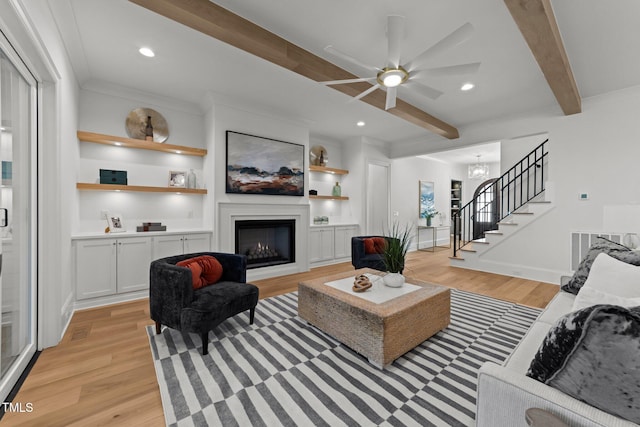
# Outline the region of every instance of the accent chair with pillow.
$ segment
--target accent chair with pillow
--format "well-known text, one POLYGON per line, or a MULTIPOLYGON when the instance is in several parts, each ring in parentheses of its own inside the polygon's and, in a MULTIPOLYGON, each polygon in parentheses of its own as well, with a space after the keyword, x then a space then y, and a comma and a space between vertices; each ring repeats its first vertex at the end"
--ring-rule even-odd
POLYGON ((255 285, 246 283, 246 257, 242 255, 212 252, 205 252, 168 257, 153 261, 150 266, 150 292, 149 297, 151 318, 156 322, 156 333, 160 334, 162 325, 184 332, 199 334, 202 340, 202 355, 208 354, 208 333, 225 320, 244 311, 249 311, 249 323, 253 324, 255 310, 259 297, 259 290, 255 285))
POLYGON ((603 238, 598 237, 572 277, 562 277, 560 290, 534 322, 525 336, 502 365, 491 362, 483 363, 478 375, 476 423, 478 427, 526 426, 526 413, 534 409, 557 418, 571 427, 602 426, 612 427, 637 426, 640 421, 640 306, 640 252, 603 238))
POLYGON ((386 271, 382 255, 386 244, 386 237, 380 236, 357 236, 351 238, 351 244, 352 264, 355 269, 366 268, 370 268, 381 271, 386 271))

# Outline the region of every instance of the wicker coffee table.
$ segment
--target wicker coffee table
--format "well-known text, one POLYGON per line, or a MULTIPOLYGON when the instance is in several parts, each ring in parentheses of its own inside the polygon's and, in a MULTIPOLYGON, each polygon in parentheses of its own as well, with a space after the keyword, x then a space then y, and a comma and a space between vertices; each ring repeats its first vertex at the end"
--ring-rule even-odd
POLYGON ((380 272, 370 269, 360 269, 300 283, 298 287, 298 314, 303 319, 367 358, 375 366, 382 368, 449 325, 450 319, 450 289, 409 278, 403 288, 388 288, 380 280, 375 282, 372 288, 361 294, 351 291, 351 285, 356 275, 365 273, 375 278, 380 272))

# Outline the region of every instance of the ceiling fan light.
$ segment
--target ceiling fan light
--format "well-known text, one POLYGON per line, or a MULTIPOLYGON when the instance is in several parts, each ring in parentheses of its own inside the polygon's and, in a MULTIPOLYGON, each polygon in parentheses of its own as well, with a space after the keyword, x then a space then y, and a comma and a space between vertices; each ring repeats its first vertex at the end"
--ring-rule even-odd
POLYGON ((385 87, 390 88, 397 87, 408 79, 409 75, 407 71, 401 67, 396 68, 384 68, 377 76, 377 82, 385 87))

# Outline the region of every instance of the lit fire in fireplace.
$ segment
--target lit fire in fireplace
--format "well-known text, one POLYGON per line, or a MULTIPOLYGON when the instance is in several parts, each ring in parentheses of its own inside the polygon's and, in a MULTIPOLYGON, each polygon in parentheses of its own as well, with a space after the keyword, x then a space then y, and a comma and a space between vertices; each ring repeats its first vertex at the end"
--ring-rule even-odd
POLYGON ((265 245, 260 242, 258 242, 254 247, 249 249, 246 254, 249 260, 256 260, 260 259, 275 258, 280 256, 277 251, 273 249, 270 249, 268 245, 265 245))

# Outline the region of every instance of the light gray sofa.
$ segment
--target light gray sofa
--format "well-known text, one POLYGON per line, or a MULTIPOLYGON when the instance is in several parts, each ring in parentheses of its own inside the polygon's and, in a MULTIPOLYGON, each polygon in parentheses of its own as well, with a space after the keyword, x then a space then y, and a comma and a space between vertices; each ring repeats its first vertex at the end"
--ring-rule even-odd
MULTIPOLYGON (((560 317, 572 311, 575 295, 560 291, 552 300, 531 327, 525 336, 502 366, 488 361, 481 367, 478 377, 477 407, 476 422, 478 427, 504 427, 527 426, 525 419, 525 411, 530 408, 541 408, 553 414, 570 426, 604 426, 609 427, 636 426, 638 425, 607 413, 574 398, 558 390, 526 376, 530 364, 548 332, 560 317)), ((563 283, 569 278, 563 278, 563 283)))

